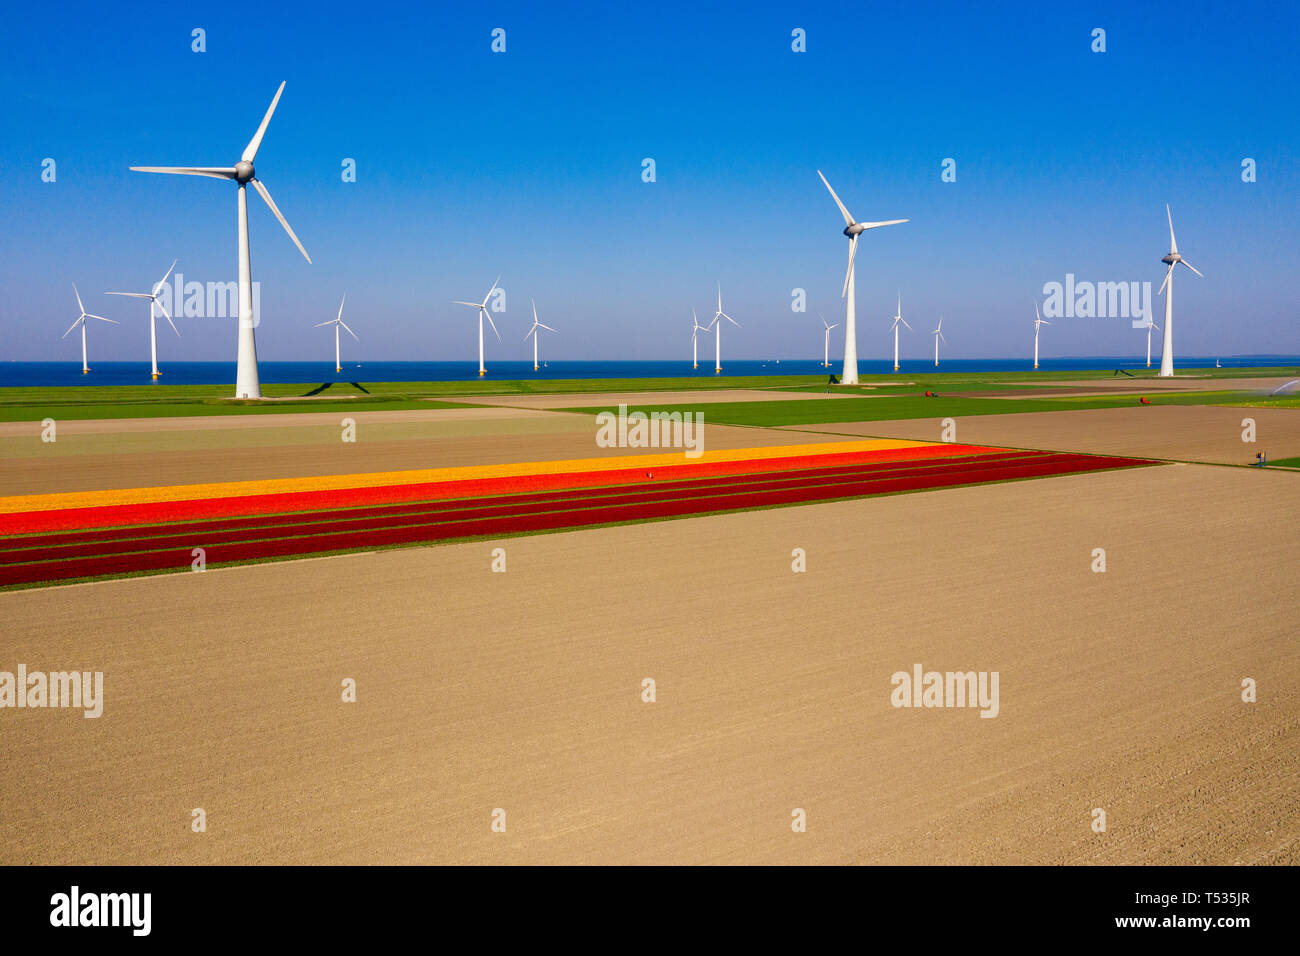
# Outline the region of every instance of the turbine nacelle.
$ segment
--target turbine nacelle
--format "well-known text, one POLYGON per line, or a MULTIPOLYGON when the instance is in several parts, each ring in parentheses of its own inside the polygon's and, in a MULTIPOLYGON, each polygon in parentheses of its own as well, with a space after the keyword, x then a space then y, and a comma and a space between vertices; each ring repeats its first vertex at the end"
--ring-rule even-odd
POLYGON ((251 161, 241 161, 234 166, 234 179, 241 184, 245 184, 251 181, 255 178, 255 168, 251 161))

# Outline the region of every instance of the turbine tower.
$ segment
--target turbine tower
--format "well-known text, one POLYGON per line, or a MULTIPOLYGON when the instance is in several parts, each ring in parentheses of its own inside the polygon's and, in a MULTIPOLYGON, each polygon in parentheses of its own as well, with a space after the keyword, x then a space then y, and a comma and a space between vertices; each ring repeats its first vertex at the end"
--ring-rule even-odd
POLYGON ((693 307, 693 324, 692 337, 693 359, 693 369, 698 369, 698 336, 700 332, 709 332, 708 327, 702 326, 698 323, 698 316, 696 311, 693 307))
POLYGON ((454 300, 453 304, 460 304, 478 310, 479 377, 485 375, 484 352, 484 338, 483 319, 485 315, 494 333, 500 342, 500 337, 486 305, 496 290, 500 279, 500 274, 493 284, 489 292, 481 303, 454 300))
POLYGON ((946 345, 946 339, 942 334, 941 330, 942 324, 942 316, 941 316, 937 327, 932 333, 935 337, 935 353, 934 364, 937 368, 939 364, 939 341, 942 339, 946 345))
POLYGON ((1152 339, 1151 332, 1153 328, 1158 331, 1162 331, 1160 327, 1155 325, 1153 321, 1149 321, 1147 327, 1147 360, 1146 365, 1149 369, 1151 366, 1151 343, 1152 339))
POLYGON ((713 320, 705 331, 712 331, 716 325, 715 342, 715 374, 721 374, 720 346, 721 336, 721 319, 725 319, 737 327, 741 327, 736 321, 722 310, 721 294, 719 281, 718 288, 718 306, 713 320))
POLYGON ((1035 329, 1034 348, 1034 368, 1036 371, 1039 367, 1039 332, 1040 326, 1047 325, 1051 323, 1042 319, 1039 311, 1037 302, 1035 300, 1035 312, 1036 316, 1034 325, 1035 329))
POLYGON ((340 347, 340 336, 339 332, 340 328, 347 330, 358 343, 359 339, 355 334, 341 319, 341 315, 346 298, 346 293, 342 298, 336 319, 316 324, 314 327, 334 326, 336 353, 336 374, 341 372, 340 347))
POLYGON ((841 212, 846 224, 843 234, 849 238, 848 266, 842 296, 847 299, 846 316, 845 354, 841 378, 841 384, 858 384, 855 313, 854 264, 859 235, 869 229, 908 222, 906 219, 872 222, 856 222, 819 169, 819 175, 841 212))
POLYGON ((74 282, 73 286, 80 312, 80 316, 60 338, 64 338, 80 325, 83 359, 83 374, 87 374, 89 370, 87 362, 86 330, 86 318, 93 318, 113 324, 121 324, 114 320, 92 314, 86 313, 74 282))
POLYGON ((307 261, 311 262, 309 255, 276 205, 264 184, 255 177, 254 161, 285 85, 282 81, 260 125, 241 155, 240 161, 231 167, 129 167, 134 171, 200 176, 235 181, 237 185, 237 217, 239 314, 236 398, 260 398, 260 382, 257 365, 254 318, 252 312, 252 288, 246 186, 251 183, 307 261))
POLYGON ((823 322, 825 329, 824 356, 823 368, 830 368, 829 357, 829 333, 833 328, 838 327, 838 323, 833 325, 826 323, 824 317, 819 312, 819 317, 823 322))
POLYGON ((538 339, 540 338, 539 329, 543 329, 554 332, 557 331, 552 328, 541 323, 538 318, 534 300, 530 300, 534 317, 534 321, 532 326, 524 337, 525 342, 529 336, 533 336, 534 354, 534 371, 539 371, 538 356, 538 339))
POLYGON ((159 300, 159 292, 165 285, 178 260, 174 260, 171 266, 163 278, 155 285, 150 293, 109 292, 104 294, 148 299, 150 303, 150 317, 149 322, 152 368, 152 379, 156 381, 160 375, 157 364, 155 306, 160 309, 179 338, 180 334, 171 317, 163 304, 159 300))
POLYGON ((1171 212, 1167 203, 1167 214, 1170 230, 1171 252, 1160 260, 1168 265, 1168 270, 1159 291, 1166 294, 1165 311, 1165 325, 1163 331, 1163 338, 1160 377, 1173 377, 1172 328, 1172 294, 1173 282, 1172 278, 1176 265, 1181 263, 1199 276, 1204 276, 1179 254, 1173 229, 1171 212))
POLYGON ((911 328, 901 316, 901 293, 900 291, 898 302, 898 308, 891 327, 894 335, 894 361, 893 372, 899 372, 899 325, 901 324, 907 327, 911 330, 911 328))

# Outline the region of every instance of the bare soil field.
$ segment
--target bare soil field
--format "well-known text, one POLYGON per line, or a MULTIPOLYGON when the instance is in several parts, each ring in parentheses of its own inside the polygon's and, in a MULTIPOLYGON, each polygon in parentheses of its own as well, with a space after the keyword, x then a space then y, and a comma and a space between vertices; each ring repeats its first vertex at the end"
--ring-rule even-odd
POLYGON ((546 409, 591 407, 603 404, 615 407, 622 402, 631 409, 651 410, 675 405, 732 402, 814 400, 845 396, 787 390, 727 389, 701 389, 697 390, 612 393, 532 394, 456 398, 456 400, 478 405, 546 409))
MULTIPOLYGON (((1246 465, 1254 461, 1256 452, 1265 451, 1274 459, 1300 455, 1300 411, 1290 409, 1155 405, 1114 408, 961 417, 956 420, 956 441, 1008 447, 1246 465), (1256 424, 1256 443, 1242 442, 1244 418, 1253 418, 1256 424)), ((799 433, 831 433, 842 435, 889 437, 939 441, 943 427, 939 418, 892 421, 797 425, 799 433)), ((778 430, 796 430, 792 427, 764 430, 765 434, 778 430)))
POLYGON ((103 670, 105 703, 98 720, 67 710, 0 710, 0 863, 1283 863, 1300 863, 1300 653, 1295 640, 1298 486, 1292 474, 1183 464, 665 522, 1 594, 5 668, 103 670), (891 707, 892 673, 924 669, 999 672, 999 712, 891 707), (490 571, 492 547, 507 549, 507 572, 490 571), (807 550, 807 573, 791 573, 792 548, 807 550), (1258 681, 1258 703, 1242 702, 1242 679, 1258 681), (190 832, 191 810, 207 812, 207 833, 190 832), (344 678, 356 680, 357 702, 339 700, 344 678), (807 811, 807 833, 791 832, 794 809, 807 811), (493 809, 506 811, 507 832, 491 832, 493 809), (1093 808, 1106 810, 1107 831, 1092 832, 1093 808), (1106 549, 1107 572, 1091 571, 1096 547, 1106 549), (643 678, 656 681, 656 702, 642 702, 643 678))
MULTIPOLYGON (((487 407, 478 408, 336 414, 299 413, 270 416, 70 421, 59 424, 57 443, 42 443, 39 422, 0 424, 0 495, 10 495, 386 471, 637 454, 648 450, 597 447, 594 419, 567 413, 487 407), (355 443, 342 441, 344 417, 356 420, 355 443)), ((728 449, 837 440, 831 436, 705 423, 704 449, 728 449)))

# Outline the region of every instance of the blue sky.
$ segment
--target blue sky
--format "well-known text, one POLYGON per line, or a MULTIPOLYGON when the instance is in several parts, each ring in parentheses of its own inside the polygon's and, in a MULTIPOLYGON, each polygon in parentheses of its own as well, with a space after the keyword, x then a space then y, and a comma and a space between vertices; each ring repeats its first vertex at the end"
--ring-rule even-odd
MULTIPOLYGON (((1171 203, 1181 251, 1206 277, 1180 271, 1175 309, 1180 354, 1300 353, 1297 310, 1300 197, 1296 7, 1274 3, 1150 5, 929 4, 894 10, 856 3, 656 4, 643 5, 494 4, 475 10, 325 3, 255 7, 259 21, 173 5, 26 4, 9 13, 0 45, 3 201, 0 247, 0 360, 76 360, 74 280, 90 308, 124 324, 91 328, 93 357, 147 360, 147 309, 101 291, 147 289, 176 257, 187 281, 235 278, 235 187, 215 180, 129 173, 128 165, 233 165, 282 79, 288 84, 257 161, 258 172, 314 259, 308 266, 257 197, 249 193, 253 274, 262 286, 258 351, 264 361, 332 358, 332 336, 312 324, 332 317, 345 291, 357 359, 469 360, 477 353, 473 315, 450 300, 481 298, 499 272, 509 305, 488 358, 527 359, 528 297, 560 335, 546 343, 552 358, 655 359, 688 355, 691 306, 711 315, 717 280, 742 330, 728 329, 723 348, 734 359, 821 355, 820 313, 843 322, 844 223, 814 172, 822 168, 857 219, 910 218, 909 223, 865 235, 856 266, 859 355, 884 358, 896 294, 916 332, 902 337, 904 355, 925 356, 940 313, 953 359, 1031 354, 1033 303, 1047 281, 1161 281, 1168 238, 1163 204, 1171 203), (791 312, 792 288, 807 290, 808 314, 791 312), (1241 182, 1242 158, 1257 160, 1258 182, 1241 182), (490 52, 492 28, 506 29, 506 53, 490 52), (191 52, 192 28, 206 29, 207 53, 191 52), (957 182, 940 182, 942 160, 956 159, 957 182), (791 52, 793 28, 807 31, 807 53, 791 52), (57 182, 41 182, 43 158, 57 161, 57 182), (343 158, 357 160, 357 182, 341 181, 343 158), (1106 29, 1106 53, 1091 52, 1093 28, 1106 29), (642 158, 655 158, 657 182, 642 182, 642 158)), ((1141 354, 1146 338, 1125 319, 1063 319, 1042 334, 1044 355, 1141 354)), ((234 319, 191 319, 159 341, 171 360, 234 360, 234 319)))

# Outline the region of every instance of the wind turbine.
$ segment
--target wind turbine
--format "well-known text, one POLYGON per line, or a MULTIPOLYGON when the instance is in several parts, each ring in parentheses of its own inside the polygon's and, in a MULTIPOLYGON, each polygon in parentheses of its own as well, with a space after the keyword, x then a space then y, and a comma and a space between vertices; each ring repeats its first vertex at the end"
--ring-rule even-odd
POLYGON ((156 344, 156 325, 155 304, 161 311, 179 338, 180 334, 171 317, 163 304, 159 300, 159 292, 165 285, 178 260, 174 260, 171 266, 163 278, 155 285, 150 293, 109 292, 104 294, 141 298, 149 300, 150 304, 150 334, 152 369, 152 379, 157 380, 160 374, 157 363, 156 344))
POLYGON ((500 342, 500 337, 486 305, 496 290, 500 278, 500 274, 493 284, 489 292, 481 303, 454 300, 453 304, 460 304, 478 310, 479 376, 485 375, 484 354, 484 338, 483 319, 485 315, 494 333, 500 342))
POLYGON ((539 371, 538 356, 538 340, 540 336, 537 330, 542 329, 554 332, 557 331, 552 328, 541 323, 538 318, 534 300, 530 300, 534 317, 534 322, 529 331, 525 334, 524 338, 525 342, 529 336, 533 336, 534 352, 534 371, 539 371))
POLYGON ((1035 310, 1036 316, 1034 325, 1035 329, 1034 350, 1034 368, 1036 371, 1039 367, 1039 330, 1041 325, 1050 325, 1051 323, 1041 318, 1039 311, 1037 302, 1035 300, 1035 310))
POLYGON ((899 371, 899 327, 900 323, 911 330, 911 328, 901 316, 901 293, 900 291, 898 302, 898 310, 893 320, 891 328, 894 335, 894 364, 893 368, 894 372, 899 371))
POLYGON ((846 224, 843 234, 849 238, 848 266, 842 296, 847 299, 846 316, 845 355, 841 379, 842 384, 858 384, 856 340, 854 278, 854 263, 859 235, 869 229, 908 222, 906 219, 872 222, 856 222, 819 169, 819 175, 842 214, 846 224))
POLYGON ((64 334, 61 338, 65 338, 72 331, 80 325, 83 357, 83 374, 87 374, 89 370, 87 360, 85 321, 88 317, 115 324, 121 324, 114 320, 92 314, 86 313, 74 282, 74 294, 76 295, 80 311, 80 316, 64 334))
POLYGON ((693 369, 698 369, 698 336, 700 332, 708 333, 709 327, 701 326, 698 322, 698 315, 693 307, 693 325, 692 336, 693 358, 693 369))
POLYGON ((240 161, 231 167, 129 167, 134 171, 200 176, 235 181, 237 185, 237 211, 239 317, 236 398, 260 398, 260 382, 257 365, 254 318, 252 312, 252 288, 246 186, 251 183, 310 265, 311 260, 298 238, 276 205, 264 184, 255 177, 254 160, 285 85, 282 81, 261 123, 241 155, 240 161))
POLYGON ((1159 326, 1155 325, 1153 321, 1149 321, 1147 327, 1148 332, 1147 337, 1147 360, 1146 364, 1149 369, 1151 366, 1151 331, 1153 328, 1158 331, 1161 330, 1159 326))
POLYGON ((358 343, 359 339, 355 334, 341 319, 341 315, 346 297, 346 293, 341 300, 340 307, 336 319, 316 324, 314 327, 334 326, 335 335, 336 357, 336 374, 341 372, 340 347, 340 336, 339 332, 340 328, 347 330, 358 343))
POLYGON ((705 331, 712 331, 716 325, 715 342, 715 374, 721 374, 720 356, 721 324, 720 320, 724 318, 738 328, 742 327, 734 319, 722 311, 720 281, 718 287, 718 306, 713 320, 705 331))
POLYGON ((823 368, 830 368, 829 359, 829 334, 832 329, 839 326, 836 324, 832 325, 827 323, 824 318, 819 312, 819 318, 821 318, 825 327, 825 336, 824 359, 823 368))
POLYGON ((942 336, 941 328, 942 326, 942 316, 941 316, 937 327, 932 333, 935 337, 935 358, 934 363, 936 368, 939 364, 939 341, 942 339, 946 345, 946 338, 942 336))
POLYGON ((1163 330, 1163 338, 1160 377, 1169 377, 1173 375, 1172 333, 1172 278, 1176 265, 1181 263, 1202 278, 1203 274, 1193 267, 1179 254, 1173 229, 1171 212, 1167 203, 1167 214, 1170 230, 1171 252, 1160 260, 1167 263, 1169 267, 1159 292, 1166 292, 1165 313, 1165 326, 1163 330))

